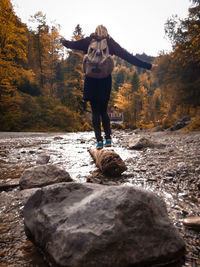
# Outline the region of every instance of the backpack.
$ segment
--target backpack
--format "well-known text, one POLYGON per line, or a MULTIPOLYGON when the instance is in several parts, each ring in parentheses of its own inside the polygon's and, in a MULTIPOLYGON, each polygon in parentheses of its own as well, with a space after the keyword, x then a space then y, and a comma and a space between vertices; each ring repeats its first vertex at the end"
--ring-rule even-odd
POLYGON ((109 49, 107 41, 108 40, 104 37, 105 38, 93 38, 90 43, 88 47, 88 51, 83 60, 83 70, 86 76, 99 79, 104 78, 108 76, 112 73, 114 67, 114 63, 112 57, 109 53, 109 49))

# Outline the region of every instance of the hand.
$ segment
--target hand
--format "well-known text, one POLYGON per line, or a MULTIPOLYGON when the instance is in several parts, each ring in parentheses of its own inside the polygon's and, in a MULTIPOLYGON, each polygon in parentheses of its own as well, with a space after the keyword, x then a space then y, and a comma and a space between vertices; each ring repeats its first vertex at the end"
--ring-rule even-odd
POLYGON ((153 71, 157 70, 158 68, 158 64, 152 64, 152 66, 150 70, 153 71))
POLYGON ((65 39, 63 37, 61 39, 60 37, 60 41, 63 45, 65 41, 65 39))

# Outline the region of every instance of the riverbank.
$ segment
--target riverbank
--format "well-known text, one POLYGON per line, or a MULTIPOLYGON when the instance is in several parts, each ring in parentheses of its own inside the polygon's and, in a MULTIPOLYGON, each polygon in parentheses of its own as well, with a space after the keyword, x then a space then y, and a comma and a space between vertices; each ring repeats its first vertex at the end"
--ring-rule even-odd
MULTIPOLYGON (((189 216, 200 216, 200 212, 199 208, 200 202, 200 132, 181 133, 175 132, 147 132, 119 131, 117 130, 113 132, 113 148, 122 158, 125 162, 128 168, 124 173, 120 179, 111 179, 105 178, 101 182, 97 176, 92 182, 99 182, 107 184, 124 184, 135 185, 154 192, 162 197, 166 202, 170 218, 176 226, 185 240, 187 252, 185 266, 189 266, 193 267, 200 266, 200 249, 199 232, 187 228, 183 226, 182 220, 189 216), (128 139, 135 136, 142 136, 154 141, 167 145, 161 148, 148 148, 140 150, 128 150, 128 139)), ((0 184, 5 184, 11 181, 17 182, 24 170, 28 168, 36 165, 37 158, 42 154, 50 156, 49 164, 55 164, 65 169, 76 182, 86 182, 88 178, 96 169, 96 168, 87 150, 90 147, 95 145, 95 140, 92 132, 70 133, 5 133, 0 133, 0 184)), ((48 266, 45 262, 42 255, 38 251, 26 238, 23 227, 23 209, 24 201, 28 193, 20 191, 17 185, 9 188, 1 190, 0 195, 0 266, 3 267, 11 266, 44 267, 48 266)))

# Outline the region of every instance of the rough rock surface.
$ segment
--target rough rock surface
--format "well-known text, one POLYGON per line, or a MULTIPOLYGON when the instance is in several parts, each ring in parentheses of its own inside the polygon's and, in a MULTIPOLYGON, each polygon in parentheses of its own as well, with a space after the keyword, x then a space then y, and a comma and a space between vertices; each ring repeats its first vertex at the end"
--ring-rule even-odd
POLYGON ((151 132, 157 132, 164 131, 164 130, 161 126, 157 126, 153 128, 152 127, 151 132))
POLYGON ((134 137, 130 138, 129 143, 128 145, 130 149, 141 149, 149 147, 152 148, 154 147, 159 148, 165 147, 165 145, 160 143, 158 143, 154 141, 152 141, 145 137, 137 136, 139 137, 134 137))
POLYGON ((36 164, 40 165, 47 164, 49 162, 50 158, 50 156, 48 155, 43 154, 39 156, 36 162, 36 164))
POLYGON ((166 266, 178 266, 174 263, 181 259, 184 253, 184 242, 170 221, 163 200, 149 191, 145 191, 132 186, 105 186, 93 184, 67 183, 52 185, 40 189, 29 199, 24 208, 24 215, 25 229, 28 236, 35 244, 41 248, 56 266, 97 267, 110 266, 154 266, 158 263, 162 263, 164 267, 166 262, 172 264, 166 266))
POLYGON ((184 117, 179 119, 175 122, 174 126, 171 127, 167 130, 174 131, 175 131, 183 128, 189 124, 190 122, 190 118, 191 120, 190 116, 186 116, 184 117))
POLYGON ((200 216, 193 216, 186 218, 183 220, 183 224, 188 227, 196 230, 200 230, 200 216))
POLYGON ((41 165, 25 170, 22 175, 19 182, 21 190, 22 189, 26 189, 31 188, 40 187, 56 183, 65 182, 71 182, 72 178, 70 177, 69 173, 55 165, 41 165))

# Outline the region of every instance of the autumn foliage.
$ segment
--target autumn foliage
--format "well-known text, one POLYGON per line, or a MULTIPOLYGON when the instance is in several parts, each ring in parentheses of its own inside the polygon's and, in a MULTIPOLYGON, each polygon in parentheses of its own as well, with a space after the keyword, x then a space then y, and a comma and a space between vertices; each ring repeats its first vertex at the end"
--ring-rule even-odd
MULTIPOLYGON (((68 131, 87 130, 91 129, 91 123, 88 119, 89 104, 83 102, 82 96, 84 76, 82 70, 83 53, 77 51, 68 51, 59 43, 60 35, 58 25, 48 25, 44 14, 37 12, 31 19, 34 26, 34 30, 30 28, 19 19, 15 14, 10 0, 1 0, 0 5, 0 130, 5 131, 68 131)), ((113 89, 111 95, 110 106, 114 105, 124 112, 124 123, 123 127, 148 129, 158 125, 168 128, 181 116, 190 115, 192 118, 189 130, 200 129, 200 45, 200 0, 194 0, 189 10, 189 17, 183 20, 173 17, 166 22, 165 30, 173 45, 173 50, 170 54, 162 53, 159 57, 155 58, 145 55, 136 55, 143 60, 151 62, 154 60, 159 66, 158 70, 154 73, 132 66, 119 58, 114 57, 115 65, 113 73, 113 89)), ((73 33, 73 40, 83 38, 82 28, 78 24, 73 33)))

